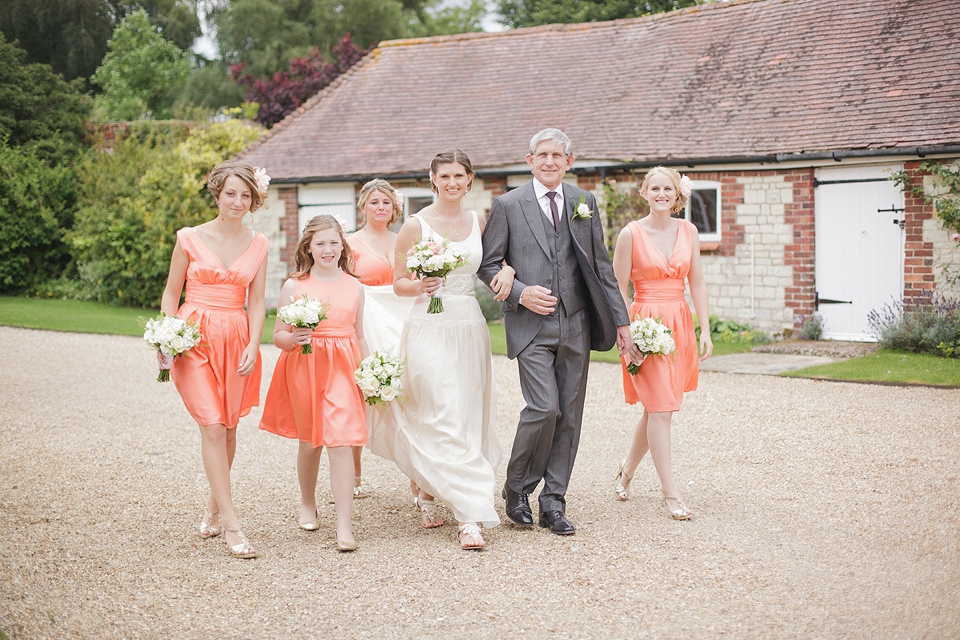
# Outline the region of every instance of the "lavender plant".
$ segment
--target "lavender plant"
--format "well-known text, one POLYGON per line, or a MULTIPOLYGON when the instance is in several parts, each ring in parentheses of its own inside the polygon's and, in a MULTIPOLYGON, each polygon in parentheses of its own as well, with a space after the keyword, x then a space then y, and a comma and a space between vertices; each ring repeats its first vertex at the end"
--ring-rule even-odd
POLYGON ((906 305, 898 301, 894 301, 868 313, 868 324, 872 333, 878 340, 881 347, 891 350, 918 353, 928 353, 945 357, 960 357, 960 299, 949 298, 940 293, 933 293, 909 300, 906 305))

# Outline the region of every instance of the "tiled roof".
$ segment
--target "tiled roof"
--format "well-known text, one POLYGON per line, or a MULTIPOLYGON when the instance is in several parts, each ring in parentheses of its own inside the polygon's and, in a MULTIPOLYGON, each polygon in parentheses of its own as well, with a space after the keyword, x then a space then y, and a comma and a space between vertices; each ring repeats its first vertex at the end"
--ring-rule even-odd
POLYGON ((843 150, 960 145, 960 0, 738 0, 635 19, 384 42, 348 72, 277 126, 244 156, 279 180, 421 173, 437 151, 456 145, 465 150, 478 169, 522 163, 529 138, 542 127, 557 126, 571 135, 578 161, 658 162, 681 159, 736 158, 843 150))

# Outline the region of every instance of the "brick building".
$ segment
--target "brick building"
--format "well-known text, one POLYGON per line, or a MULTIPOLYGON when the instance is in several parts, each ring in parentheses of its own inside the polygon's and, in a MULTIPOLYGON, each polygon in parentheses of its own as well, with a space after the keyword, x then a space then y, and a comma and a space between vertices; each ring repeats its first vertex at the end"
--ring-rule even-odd
POLYGON ((355 191, 370 177, 385 177, 402 190, 410 213, 432 201, 425 168, 436 152, 456 145, 468 153, 478 174, 468 206, 488 211, 494 197, 530 179, 523 159, 530 136, 543 127, 556 126, 571 135, 577 160, 568 178, 606 203, 605 184, 627 191, 653 164, 672 166, 694 179, 696 192, 686 214, 700 229, 712 313, 772 332, 795 327, 816 310, 824 319, 827 338, 868 339, 866 313, 886 303, 938 289, 956 296, 960 250, 923 199, 904 193, 887 178, 906 169, 915 185, 929 180, 917 170, 922 160, 960 158, 960 4, 953 0, 737 0, 637 19, 386 42, 276 127, 242 157, 272 174, 271 207, 255 224, 271 238, 270 300, 290 267, 292 249, 303 222, 320 212, 333 213, 355 224, 355 191))

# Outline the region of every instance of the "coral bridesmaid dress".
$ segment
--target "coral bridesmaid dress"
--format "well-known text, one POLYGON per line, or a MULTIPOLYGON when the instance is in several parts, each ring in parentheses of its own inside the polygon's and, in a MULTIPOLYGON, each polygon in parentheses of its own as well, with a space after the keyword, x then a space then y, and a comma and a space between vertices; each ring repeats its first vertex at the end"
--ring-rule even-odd
POLYGON ((641 403, 648 412, 673 412, 679 410, 684 392, 696 390, 698 381, 698 361, 696 341, 691 312, 684 298, 685 279, 690 270, 692 255, 692 223, 679 219, 679 229, 674 249, 669 261, 650 239, 637 220, 628 225, 632 235, 632 265, 630 277, 635 289, 635 296, 629 310, 630 319, 660 317, 662 323, 673 331, 676 353, 666 356, 656 355, 646 357, 636 376, 627 374, 626 364, 622 362, 625 398, 629 404, 641 403))
POLYGON ((394 277, 394 267, 385 259, 370 248, 361 240, 354 236, 349 236, 349 242, 352 249, 355 265, 353 270, 358 276, 361 283, 367 286, 373 286, 392 285, 394 277))
POLYGON ((360 286, 356 278, 344 273, 335 281, 321 281, 311 276, 295 282, 295 297, 306 295, 331 304, 326 317, 314 330, 311 337, 312 354, 302 354, 300 347, 281 351, 267 395, 260 428, 281 436, 311 443, 315 447, 364 446, 367 440, 365 400, 352 375, 362 360, 355 325, 360 297, 360 286))
POLYGON ((228 428, 236 428, 240 417, 247 415, 251 408, 258 405, 261 379, 261 361, 258 354, 255 370, 248 376, 238 376, 237 370, 242 354, 250 339, 248 318, 244 306, 249 285, 255 276, 267 252, 268 242, 265 236, 256 232, 247 250, 227 269, 203 242, 193 227, 177 231, 177 238, 189 261, 186 277, 186 299, 178 311, 177 316, 198 324, 202 335, 202 343, 174 361, 171 376, 189 412, 199 425, 223 424, 228 428))

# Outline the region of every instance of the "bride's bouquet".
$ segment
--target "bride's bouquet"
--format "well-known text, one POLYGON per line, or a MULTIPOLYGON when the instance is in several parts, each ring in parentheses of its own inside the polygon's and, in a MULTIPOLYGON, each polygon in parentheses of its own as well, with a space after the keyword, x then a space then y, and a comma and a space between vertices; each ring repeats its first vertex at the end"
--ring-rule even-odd
MULTIPOLYGON (((465 260, 464 255, 459 251, 451 247, 448 240, 444 239, 439 242, 423 241, 413 246, 407 253, 406 268, 421 277, 436 277, 443 278, 449 273, 463 265, 465 260)), ((428 309, 429 314, 443 313, 442 292, 442 284, 440 289, 432 295, 428 309)))
POLYGON ((384 405, 397 398, 402 390, 402 380, 403 364, 390 352, 384 352, 378 351, 362 360, 354 375, 355 380, 362 392, 368 405, 384 405))
MULTIPOLYGON (((157 318, 147 320, 145 324, 144 340, 150 346, 168 356, 179 357, 200 343, 202 336, 198 327, 176 316, 169 316, 161 312, 157 318)), ((170 378, 170 368, 161 368, 157 378, 157 382, 168 382, 170 378)))
MULTIPOLYGON (((289 304, 277 309, 277 317, 283 322, 293 327, 298 327, 314 329, 318 324, 327 318, 326 313, 329 307, 319 300, 313 299, 305 294, 289 304)), ((312 354, 312 347, 309 342, 301 347, 301 354, 312 354)))
MULTIPOLYGON (((655 318, 639 318, 632 322, 629 327, 632 339, 634 343, 645 357, 649 355, 667 355, 673 353, 676 348, 675 343, 671 335, 672 331, 660 322, 662 316, 655 318)), ((630 375, 636 375, 640 366, 629 362, 626 369, 630 375)))

